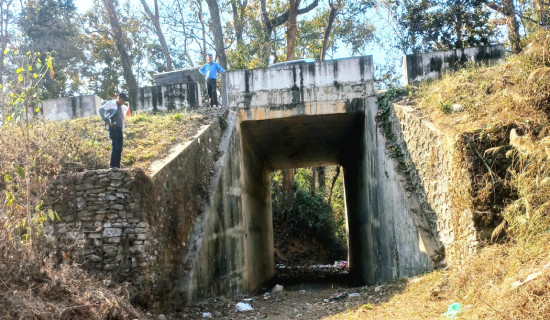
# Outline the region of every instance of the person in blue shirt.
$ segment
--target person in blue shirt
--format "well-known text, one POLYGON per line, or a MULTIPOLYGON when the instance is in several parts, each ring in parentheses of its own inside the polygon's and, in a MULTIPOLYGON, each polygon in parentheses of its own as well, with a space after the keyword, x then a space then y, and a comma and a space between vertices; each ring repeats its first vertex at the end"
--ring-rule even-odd
POLYGON ((207 64, 203 65, 199 70, 201 74, 205 75, 207 82, 207 90, 210 101, 210 106, 213 107, 218 106, 222 106, 218 103, 217 94, 217 76, 218 72, 223 74, 225 71, 218 63, 213 61, 213 57, 210 52, 207 57, 207 64))

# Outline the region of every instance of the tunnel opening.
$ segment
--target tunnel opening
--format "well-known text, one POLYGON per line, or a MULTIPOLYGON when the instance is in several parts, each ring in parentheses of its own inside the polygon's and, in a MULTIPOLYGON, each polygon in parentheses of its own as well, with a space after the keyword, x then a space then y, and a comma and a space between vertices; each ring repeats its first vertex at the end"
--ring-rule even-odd
POLYGON ((365 116, 363 111, 323 115, 295 116, 284 118, 245 121, 241 122, 244 168, 244 182, 247 187, 247 195, 250 215, 247 220, 249 232, 247 238, 250 247, 249 262, 253 267, 253 279, 267 276, 269 285, 282 284, 289 289, 297 289, 323 287, 346 287, 365 284, 362 279, 363 261, 353 257, 361 256, 364 249, 358 237, 349 238, 360 233, 361 226, 358 222, 350 226, 349 221, 361 221, 364 209, 358 204, 350 204, 349 201, 361 202, 359 194, 364 191, 362 178, 349 179, 348 175, 360 175, 355 167, 360 166, 364 153, 365 116), (311 214, 320 208, 330 206, 326 198, 311 193, 311 169, 323 168, 325 176, 331 179, 338 172, 337 184, 340 200, 340 225, 339 243, 330 240, 330 235, 322 231, 328 224, 320 223, 310 231, 302 225, 293 226, 295 231, 302 232, 301 237, 289 237, 284 228, 289 226, 289 214, 301 214, 296 205, 311 214), (302 184, 303 188, 295 188, 291 193, 295 201, 297 195, 302 203, 294 203, 294 207, 287 205, 283 196, 280 200, 272 198, 283 186, 282 181, 285 172, 292 172, 291 184, 302 184), (295 249, 305 246, 310 252, 306 254, 295 249), (262 263, 254 258, 259 255, 264 257, 262 263), (344 183, 344 174, 351 183, 344 183), (311 232, 317 232, 318 240, 313 236, 311 232), (264 268, 272 268, 269 272, 264 268), (312 208, 312 203, 318 207, 312 208))
POLYGON ((271 192, 273 225, 275 273, 271 282, 283 285, 290 290, 329 287, 346 287, 349 283, 349 277, 346 216, 342 168, 339 166, 299 168, 271 171, 271 192))

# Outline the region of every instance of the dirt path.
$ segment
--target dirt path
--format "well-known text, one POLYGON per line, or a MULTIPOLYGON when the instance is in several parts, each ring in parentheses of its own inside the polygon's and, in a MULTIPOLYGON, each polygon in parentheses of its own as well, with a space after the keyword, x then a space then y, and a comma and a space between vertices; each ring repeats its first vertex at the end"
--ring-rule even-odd
POLYGON ((360 308, 367 312, 375 305, 385 302, 394 295, 403 291, 406 285, 406 280, 397 280, 382 285, 351 288, 336 288, 284 290, 280 293, 266 293, 255 296, 227 299, 217 299, 208 301, 198 306, 187 308, 173 317, 175 319, 271 319, 275 320, 292 319, 322 319, 328 317, 338 320, 339 314, 346 311, 360 308), (239 312, 236 307, 238 303, 246 303, 253 307, 253 311, 239 312))

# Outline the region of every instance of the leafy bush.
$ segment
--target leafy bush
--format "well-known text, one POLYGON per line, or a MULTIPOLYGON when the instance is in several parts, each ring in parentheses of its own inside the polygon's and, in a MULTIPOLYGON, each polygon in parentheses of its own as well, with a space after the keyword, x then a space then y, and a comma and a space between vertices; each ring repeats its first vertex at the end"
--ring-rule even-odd
POLYGON ((273 220, 275 230, 283 230, 291 238, 303 240, 309 243, 314 241, 326 249, 329 262, 346 258, 346 232, 342 182, 339 178, 339 185, 335 186, 333 200, 329 203, 327 196, 327 191, 321 188, 316 189, 316 192, 312 193, 309 185, 311 177, 310 169, 296 169, 293 178, 292 195, 290 199, 285 199, 283 192, 282 175, 280 171, 272 173, 272 198, 273 220))

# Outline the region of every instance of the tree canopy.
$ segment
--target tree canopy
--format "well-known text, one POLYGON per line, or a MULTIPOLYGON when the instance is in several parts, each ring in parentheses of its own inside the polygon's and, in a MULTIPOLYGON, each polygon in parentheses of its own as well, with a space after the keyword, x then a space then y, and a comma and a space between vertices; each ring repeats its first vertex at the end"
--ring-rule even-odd
POLYGON ((352 55, 363 55, 383 52, 388 59, 388 72, 395 72, 393 64, 401 59, 400 55, 423 51, 465 47, 507 41, 513 53, 521 51, 523 44, 522 39, 538 29, 548 27, 548 7, 543 1, 522 0, 515 3, 509 0, 270 0, 171 0, 93 0, 87 9, 77 8, 72 0, 30 0, 24 1, 0 0, 0 69, 3 73, 0 82, 6 82, 16 68, 10 57, 4 59, 4 51, 8 49, 21 52, 51 53, 54 59, 55 77, 43 80, 41 95, 43 99, 94 93, 105 99, 117 91, 128 90, 152 84, 152 74, 177 69, 195 67, 202 64, 208 53, 214 53, 218 61, 229 69, 266 67, 271 63, 300 58, 313 58, 320 60, 352 55))

